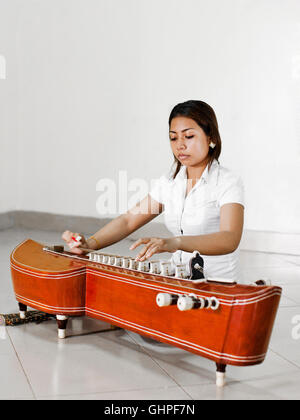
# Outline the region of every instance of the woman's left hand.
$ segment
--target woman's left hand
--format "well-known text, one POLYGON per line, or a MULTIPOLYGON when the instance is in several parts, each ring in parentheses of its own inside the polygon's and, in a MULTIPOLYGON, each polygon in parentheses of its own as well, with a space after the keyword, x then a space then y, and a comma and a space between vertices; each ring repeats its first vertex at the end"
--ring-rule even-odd
POLYGON ((170 238, 161 238, 152 237, 148 238, 142 238, 136 241, 130 248, 132 250, 136 248, 142 244, 146 244, 136 258, 136 261, 143 261, 149 258, 153 255, 157 253, 169 252, 172 253, 178 250, 179 243, 178 242, 178 238, 174 237, 170 238))

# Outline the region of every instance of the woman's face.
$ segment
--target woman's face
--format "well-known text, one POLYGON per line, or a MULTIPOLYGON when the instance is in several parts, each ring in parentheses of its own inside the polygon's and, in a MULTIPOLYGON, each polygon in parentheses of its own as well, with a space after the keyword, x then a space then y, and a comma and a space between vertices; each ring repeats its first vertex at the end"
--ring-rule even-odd
POLYGON ((179 116, 172 119, 169 133, 172 152, 182 165, 195 167, 198 166, 206 165, 208 156, 210 139, 204 132, 202 128, 192 119, 187 117, 179 116))

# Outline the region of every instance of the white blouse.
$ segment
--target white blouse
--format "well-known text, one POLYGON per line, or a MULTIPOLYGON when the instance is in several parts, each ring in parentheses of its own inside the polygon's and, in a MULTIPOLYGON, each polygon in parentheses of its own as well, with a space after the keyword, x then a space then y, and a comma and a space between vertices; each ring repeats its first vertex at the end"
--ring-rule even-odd
MULTIPOLYGON (((220 210, 223 205, 227 203, 238 203, 244 206, 244 191, 242 179, 229 170, 223 167, 214 159, 209 171, 207 166, 202 175, 186 197, 187 178, 186 167, 182 166, 175 179, 168 175, 164 175, 159 178, 149 193, 152 198, 163 205, 164 218, 167 229, 175 236, 186 235, 186 236, 197 235, 201 235, 219 232, 220 218, 220 210)), ((239 249, 236 249, 233 253, 215 256, 208 256, 202 255, 204 262, 204 271, 205 277, 219 277, 240 281, 239 268, 239 249)), ((172 254, 172 260, 174 264, 183 264, 188 262, 192 254, 184 251, 178 251, 172 254)))

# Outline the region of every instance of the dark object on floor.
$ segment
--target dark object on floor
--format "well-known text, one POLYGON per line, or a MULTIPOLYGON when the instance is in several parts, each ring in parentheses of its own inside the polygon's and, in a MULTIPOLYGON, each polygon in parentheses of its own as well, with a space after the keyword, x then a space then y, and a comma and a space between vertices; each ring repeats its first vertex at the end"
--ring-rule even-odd
POLYGON ((19 313, 7 314, 0 314, 0 326, 10 326, 23 324, 31 322, 35 322, 38 324, 44 321, 46 321, 53 317, 54 316, 40 311, 28 311, 27 310, 25 319, 21 319, 19 313))

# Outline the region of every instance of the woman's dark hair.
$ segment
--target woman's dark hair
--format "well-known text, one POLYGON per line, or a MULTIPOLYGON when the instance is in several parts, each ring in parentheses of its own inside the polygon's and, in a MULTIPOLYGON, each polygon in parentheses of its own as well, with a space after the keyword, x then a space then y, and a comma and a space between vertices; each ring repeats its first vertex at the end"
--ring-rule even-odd
MULTIPOLYGON (((196 100, 190 100, 185 102, 177 104, 172 110, 169 117, 169 128, 170 128, 172 119, 176 117, 182 116, 190 118, 194 120, 203 130, 206 135, 210 137, 211 141, 215 144, 215 148, 209 148, 209 155, 208 170, 215 158, 217 162, 221 152, 221 138, 219 132, 217 119, 213 108, 206 103, 202 101, 196 100)), ((175 178, 181 168, 181 164, 179 160, 174 156, 175 162, 177 165, 175 171, 173 175, 173 179, 175 178)))

